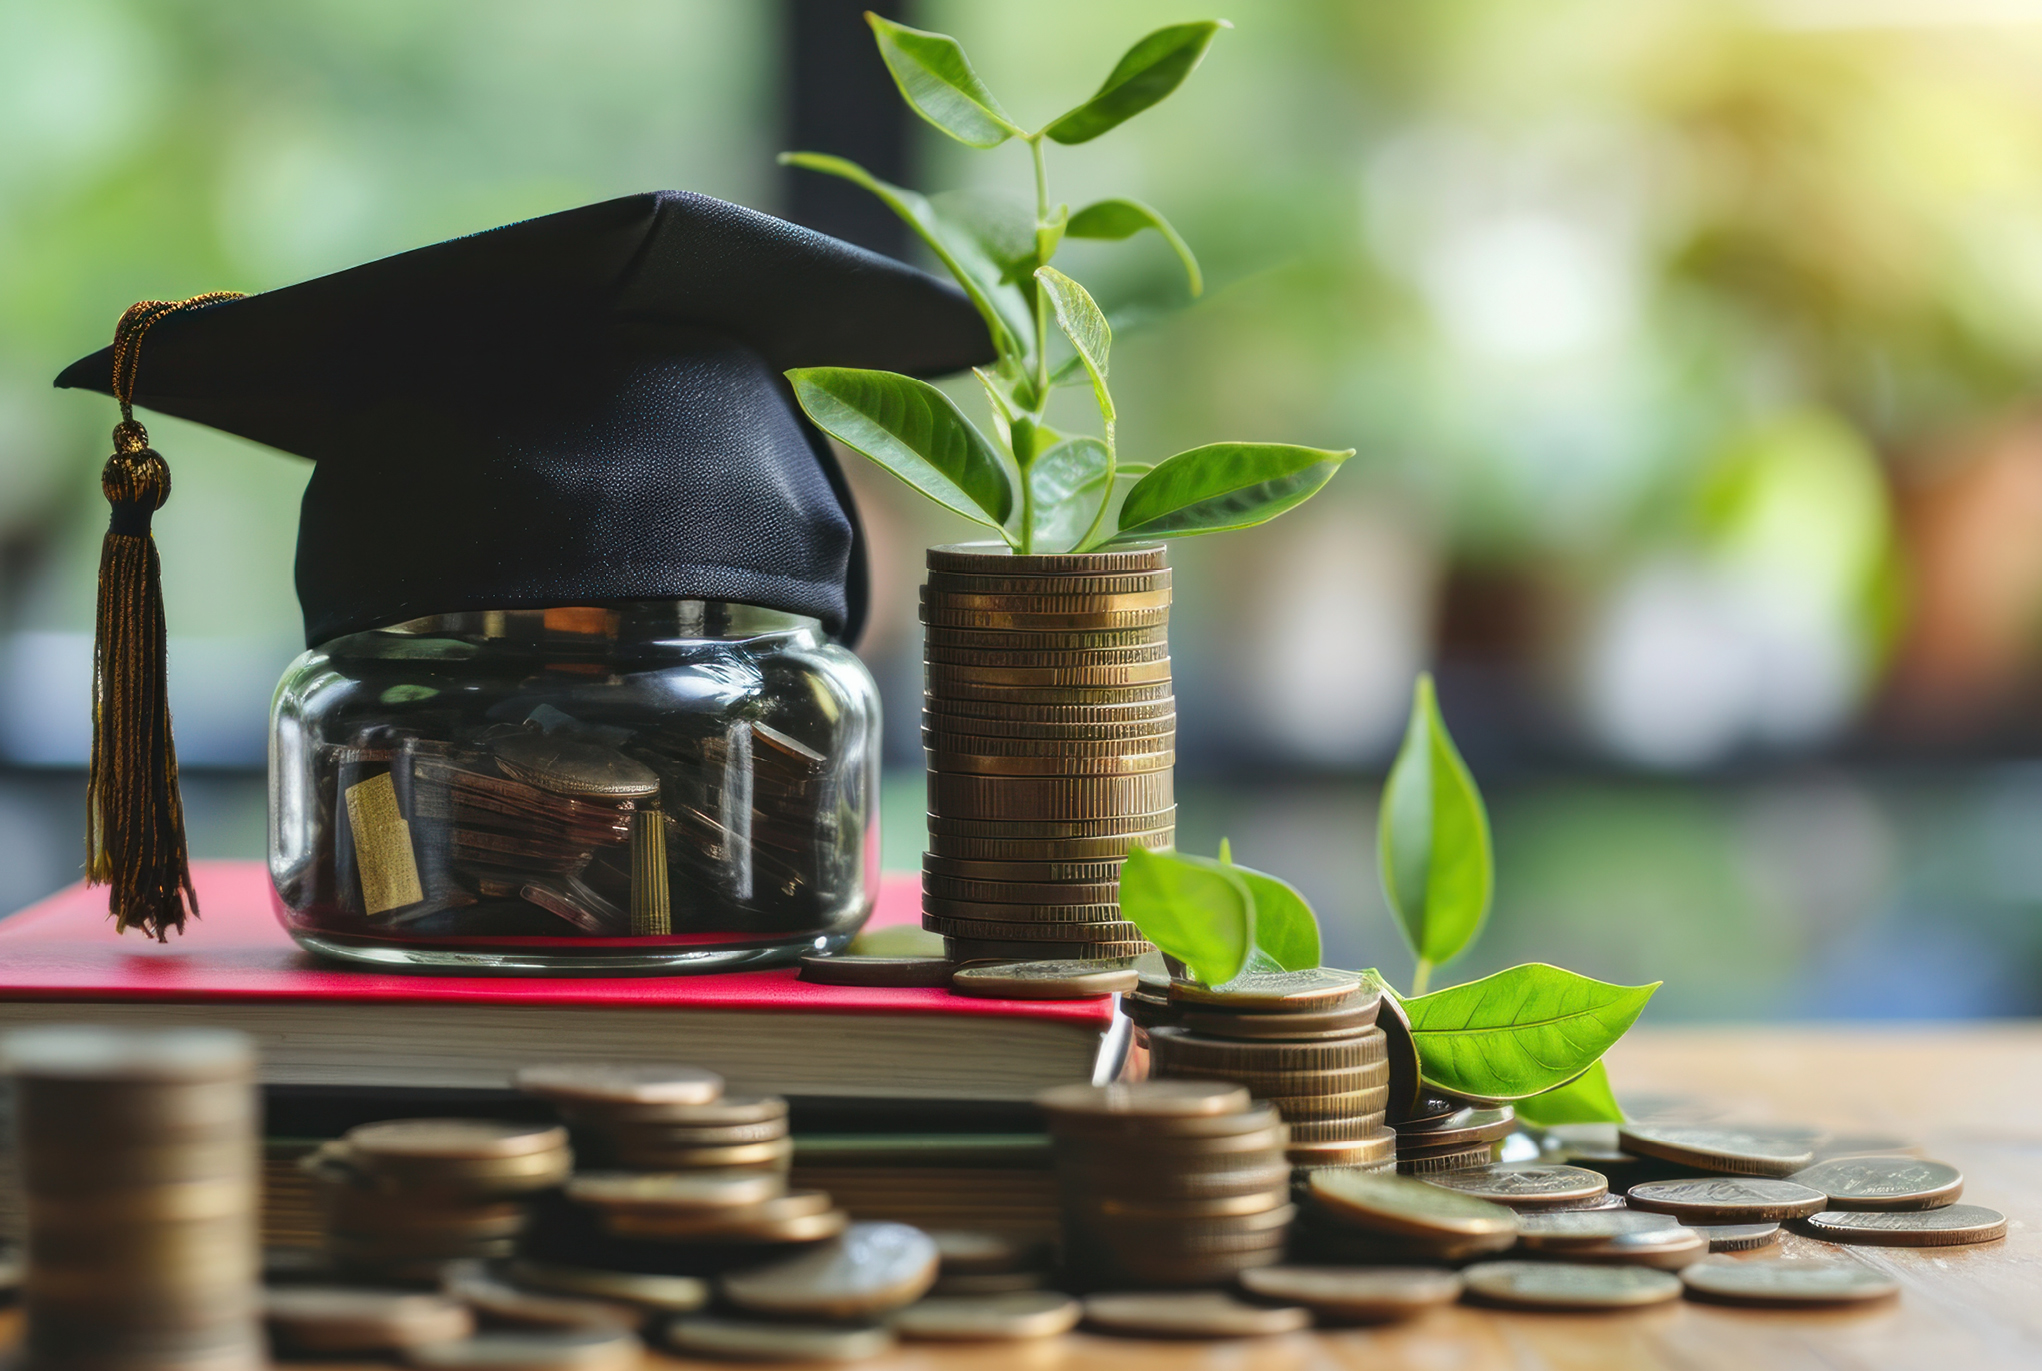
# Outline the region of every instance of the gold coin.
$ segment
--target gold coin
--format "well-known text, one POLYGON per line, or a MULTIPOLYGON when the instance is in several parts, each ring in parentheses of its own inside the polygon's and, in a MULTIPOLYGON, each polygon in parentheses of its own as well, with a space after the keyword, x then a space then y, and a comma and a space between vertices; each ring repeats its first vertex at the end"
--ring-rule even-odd
POLYGON ((951 899, 925 894, 922 900, 923 914, 951 919, 971 919, 1013 923, 1082 923, 1119 922, 1120 909, 1116 902, 1100 902, 1064 904, 1046 901, 1037 903, 976 902, 951 899))
POLYGON ((518 1260, 508 1271, 514 1281, 526 1287, 634 1305, 658 1313, 687 1313, 706 1306, 711 1295, 708 1283, 696 1277, 656 1275, 518 1260))
POLYGON ((786 1100, 776 1096, 750 1096, 724 1095, 706 1103, 654 1102, 624 1105, 580 1106, 562 1104, 562 1113, 573 1122, 601 1126, 623 1123, 659 1123, 696 1127, 707 1127, 764 1123, 786 1119, 788 1111, 786 1100))
POLYGON ((1131 743, 1139 747, 1174 746, 1176 715, 1119 723, 1082 724, 1013 722, 954 715, 939 715, 925 711, 921 719, 925 743, 937 737, 952 739, 951 747, 985 750, 984 743, 1014 741, 1054 744, 1077 743, 1131 743))
POLYGON ((1007 922, 943 918, 925 914, 922 926, 929 931, 948 938, 1019 942, 1046 941, 1132 942, 1140 939, 1140 930, 1133 924, 1125 921, 1072 923, 1062 922, 1007 922))
POLYGON ((991 684, 948 677, 939 689, 925 687, 924 710, 942 712, 945 705, 957 703, 983 704, 1003 712, 1039 706, 1071 708, 1081 707, 1099 720, 1129 717, 1108 712, 1135 706, 1158 706, 1158 712, 1175 712, 1173 686, 1169 680, 1113 686, 1035 686, 991 684))
POLYGON ((1382 1115, 1387 1103, 1387 1063, 1380 1063, 1373 1067, 1359 1069, 1354 1075, 1370 1072, 1375 1074, 1375 1084, 1349 1090, 1310 1094, 1281 1094, 1255 1089, 1253 1084, 1231 1073, 1226 1078, 1248 1085, 1258 1098, 1266 1098, 1278 1106, 1288 1120, 1350 1117, 1363 1114, 1382 1115))
POLYGON ((1306 1168, 1337 1168, 1381 1162, 1395 1158, 1396 1135, 1388 1129, 1379 1127, 1375 1133, 1360 1138, 1328 1141, 1313 1141, 1294 1138, 1286 1150, 1286 1156, 1296 1166, 1306 1168))
MULTIPOLYGON (((945 937, 946 955, 959 964, 983 961, 1027 964, 1043 960, 1126 962, 1155 950, 1147 941, 1105 942, 1065 941, 1002 941, 945 937)), ((977 993, 963 990, 954 974, 951 988, 958 993, 977 993)), ((1003 993, 1001 998, 1025 998, 1021 995, 1003 993)), ((1042 995, 1037 998, 1062 998, 1066 996, 1042 995)))
POLYGON ((610 1138, 618 1145, 657 1147, 700 1147, 729 1146, 765 1142, 788 1136, 788 1123, 784 1117, 766 1122, 702 1126, 633 1122, 613 1125, 609 1131, 610 1138))
POLYGON ((708 1104, 721 1096, 725 1084, 718 1074, 695 1067, 649 1064, 558 1063, 527 1067, 517 1072, 513 1081, 518 1090, 552 1100, 578 1105, 708 1104))
POLYGON ((867 1360, 882 1355, 894 1347, 894 1334, 884 1326, 800 1324, 777 1321, 750 1321, 719 1317, 689 1317, 669 1322, 662 1335, 665 1346, 683 1355, 721 1361, 812 1363, 844 1363, 867 1360))
POLYGON ((1147 573, 1165 569, 1167 548, 1161 543, 1136 544, 1127 547, 1081 553, 1038 554, 1014 554, 1003 543, 987 540, 929 547, 926 553, 926 567, 931 571, 979 575, 1062 576, 1147 573))
POLYGON ((1019 962, 1001 966, 963 967, 952 976, 952 992, 973 997, 1016 999, 1067 999, 1104 997, 1125 990, 1136 978, 1131 968, 1123 966, 1099 967, 1084 961, 1048 960, 1019 962))
MULTIPOLYGON (((1136 629, 1068 632, 986 631, 924 625, 924 661, 977 660, 983 654, 1007 654, 1030 659, 1068 653, 1087 660, 1097 654, 1140 653, 1143 661, 1170 655, 1168 624, 1136 629)), ((1014 661, 1011 665, 1056 664, 1060 662, 1014 661)))
POLYGON ((1074 882, 1084 884, 1116 884, 1124 861, 1122 857, 1060 862, 1051 861, 1015 862, 960 860, 925 854, 923 861, 924 875, 957 880, 987 882, 1017 882, 1029 884, 1074 882))
POLYGON ((922 883, 925 896, 941 899, 990 904, 1014 904, 1063 906, 1067 904, 1117 905, 1118 881, 1094 882, 1036 882, 971 880, 945 876, 924 870, 922 883))
POLYGON ((580 1172, 567 1183, 566 1194, 569 1201, 601 1208, 634 1208, 696 1212, 756 1205, 786 1192, 785 1178, 767 1173, 735 1174, 713 1174, 617 1172, 580 1172))
POLYGON ((1363 989, 1359 975, 1326 967, 1314 970, 1279 972, 1246 972, 1219 986, 1207 986, 1197 982, 1173 979, 1169 989, 1170 998, 1222 1010, 1256 1012, 1319 1012, 1347 1008, 1362 997, 1363 989))
POLYGON ((1440 1240, 1514 1242, 1519 1220, 1511 1208, 1469 1195, 1390 1175, 1365 1175, 1349 1169, 1330 1169, 1311 1172, 1308 1182, 1310 1197, 1320 1209, 1345 1224, 1384 1234, 1440 1240))
POLYGON ((1150 752, 1121 750, 1105 755, 1077 756, 1004 756, 931 750, 926 753, 927 764, 933 771, 956 774, 974 774, 1001 777, 1109 777, 1150 775, 1172 769, 1175 761, 1175 750, 1150 752))
POLYGON ((1197 1075, 1201 1070, 1272 1072, 1350 1070, 1384 1061, 1389 1053, 1380 1028, 1366 1028, 1352 1036, 1308 1042, 1255 1041, 1202 1037, 1179 1028, 1158 1028, 1149 1033, 1149 1051, 1174 1075, 1197 1075))
MULTIPOLYGON (((1265 1133, 1283 1124, 1280 1114, 1266 1102, 1253 1102, 1247 1108, 1232 1112, 1176 1114, 1102 1110, 1088 1113, 1076 1108, 1055 1114, 1051 1122, 1055 1140, 1064 1155, 1082 1154, 1103 1147, 1105 1157, 1119 1155, 1125 1138, 1138 1135, 1145 1142, 1158 1138, 1225 1137, 1265 1133)), ((1230 1088, 1223 1082, 1131 1082, 1126 1088, 1179 1089, 1224 1092, 1230 1088)), ((1075 1096, 1081 1094, 1076 1087, 1067 1087, 1075 1096)))
POLYGON ((1056 703, 1004 698, 976 699, 924 695, 924 723, 933 727, 951 727, 950 720, 956 719, 959 730, 980 729, 981 725, 963 721, 974 719, 1003 723, 1081 725, 1107 725, 1151 723, 1175 717, 1175 701, 1165 692, 1136 700, 1109 700, 1094 698, 1099 692, 1077 692, 1080 698, 1072 702, 1056 703))
POLYGON ((356 1157, 367 1164, 431 1161, 478 1161, 520 1158, 559 1152, 567 1146, 567 1131, 557 1125, 513 1123, 489 1119, 401 1119, 360 1125, 348 1131, 343 1139, 356 1157))
POLYGON ((893 1315, 889 1324, 898 1335, 910 1339, 951 1342, 1009 1341, 1055 1336, 1077 1325, 1083 1306, 1062 1292, 1039 1290, 975 1296, 939 1295, 922 1299, 893 1315))
MULTIPOLYGON (((1156 811, 1127 813, 1088 818, 1043 820, 985 820, 960 818, 931 812, 925 816, 929 834, 936 836, 1007 841, 1061 840, 1101 838, 1145 838, 1174 829, 1175 805, 1170 805, 1156 811)), ((1124 855, 1125 848, 1113 855, 1124 855)))
POLYGON ((1170 660, 1168 642, 1121 647, 1101 647, 1073 649, 958 647, 940 643, 925 643, 924 664, 961 667, 1042 669, 1135 666, 1170 660))
POLYGON ((629 1169, 678 1170, 783 1165, 792 1159, 793 1149, 791 1138, 783 1137, 761 1142, 696 1147, 619 1141, 614 1150, 620 1163, 629 1169))
POLYGON ((842 1211, 834 1208, 827 1191, 795 1191, 749 1206, 689 1212, 615 1208, 605 1212, 603 1222, 608 1231, 620 1236, 668 1241, 817 1241, 842 1231, 849 1221, 842 1211))
POLYGON ((988 575, 959 572, 931 571, 924 583, 930 588, 952 593, 991 595, 1027 595, 1060 594, 1111 595, 1148 593, 1172 588, 1172 571, 1166 568, 1155 571, 1123 574, 1067 575, 988 575))
POLYGON ((985 861, 1057 864, 1121 857, 1133 846, 1164 848, 1174 843, 1174 828, 1168 827, 1137 833, 1099 836, 1034 839, 989 839, 932 832, 927 840, 930 859, 965 862, 985 861))
POLYGON ((1235 1012, 1184 1005, 1179 1020, 1188 1031, 1210 1037, 1305 1040, 1329 1035, 1361 1031, 1374 1027, 1380 1002, 1373 993, 1343 1008, 1324 1010, 1295 1010, 1265 1013, 1235 1012))
POLYGON ((437 1294, 306 1285, 268 1288, 264 1293, 264 1316, 279 1344, 300 1355, 323 1354, 329 1356, 366 1355, 394 1351, 420 1343, 456 1340, 468 1336, 474 1329, 473 1315, 458 1302, 437 1294))
MULTIPOLYGON (((1382 1108, 1373 1111, 1349 1115, 1306 1118, 1286 1116, 1294 1144, 1374 1141, 1385 1129, 1382 1108)), ((1373 1153, 1364 1160, 1380 1160, 1380 1155, 1373 1153)))
POLYGON ((1099 1331, 1144 1337, 1213 1339, 1256 1337, 1300 1331, 1310 1326, 1311 1314, 1302 1307, 1255 1305, 1216 1291, 1188 1291, 1182 1292, 1103 1294, 1085 1299, 1085 1325, 1099 1331))
MULTIPOLYGON (((922 731, 923 746, 933 754, 959 754, 969 758, 1020 758, 1032 761, 1066 761, 1081 762, 1096 759, 1130 759, 1152 765, 1174 753, 1174 733, 1168 732, 1127 739, 1068 739, 1012 738, 925 727, 922 731)), ((962 769, 980 769, 982 763, 967 761, 962 769)), ((958 769, 933 762, 933 770, 958 769)))
POLYGON ((1425 1177, 1444 1172, 1465 1170, 1488 1165, 1495 1161, 1494 1146, 1490 1144, 1474 1144, 1421 1155, 1399 1151, 1396 1157, 1396 1168, 1399 1175, 1425 1177))
POLYGON ((1040 777, 994 777, 945 772, 927 772, 928 802, 932 811, 956 818, 1032 821, 1056 820, 1067 821, 1153 813, 1174 807, 1173 773, 1165 770, 1130 776, 1082 778, 1040 777))
POLYGON ((939 696, 949 694, 953 688, 996 687, 1032 687, 1117 688, 1171 681, 1173 668, 1168 657, 1152 662, 1125 664, 1087 664, 1067 666, 995 666, 984 663, 961 664, 924 662, 924 679, 927 692, 939 696))
POLYGON ((1289 1186, 1276 1187, 1223 1197, 1168 1200, 1155 1200, 1108 1196, 1101 1198, 1097 1206, 1103 1215, 1138 1222, 1192 1221, 1269 1213, 1287 1206, 1290 1200, 1289 1186))
POLYGON ((1161 627, 1169 623, 1170 608, 1167 603, 1150 607, 1118 609, 1104 608, 1066 611, 951 607, 939 598, 932 601, 927 595, 919 608, 919 620, 928 627, 991 631, 1079 632, 1161 627))
POLYGON ((1249 1112, 1252 1102, 1246 1090, 1224 1082, 1152 1080, 1128 1083, 1060 1086, 1038 1093, 1034 1103, 1050 1117, 1053 1126, 1058 1119, 1183 1119, 1241 1115, 1249 1112))
POLYGON ((920 587, 920 600, 928 608, 942 610, 1042 614, 1085 614, 1166 609, 1172 604, 1172 591, 1168 587, 1124 594, 1097 594, 1074 591, 1067 593, 977 593, 953 590, 932 582, 920 587))

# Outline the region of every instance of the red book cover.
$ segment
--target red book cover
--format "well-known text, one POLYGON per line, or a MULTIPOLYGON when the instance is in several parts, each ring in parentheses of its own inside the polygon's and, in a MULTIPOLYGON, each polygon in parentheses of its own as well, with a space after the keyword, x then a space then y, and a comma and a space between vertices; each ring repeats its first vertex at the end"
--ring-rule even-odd
MULTIPOLYGON (((279 924, 266 866, 256 861, 207 861, 192 864, 203 917, 188 921, 185 933, 161 945, 137 933, 117 934, 108 916, 106 890, 75 885, 0 921, 0 1001, 171 1003, 330 1002, 716 1010, 785 1013, 993 1016, 1105 1029, 1112 1022, 1110 1000, 1024 1001, 969 998, 930 988, 873 988, 826 986, 800 981, 794 968, 712 974, 581 978, 419 975, 361 971, 319 961, 297 947, 279 924)), ((869 927, 919 921, 919 877, 913 873, 886 874, 869 927)))

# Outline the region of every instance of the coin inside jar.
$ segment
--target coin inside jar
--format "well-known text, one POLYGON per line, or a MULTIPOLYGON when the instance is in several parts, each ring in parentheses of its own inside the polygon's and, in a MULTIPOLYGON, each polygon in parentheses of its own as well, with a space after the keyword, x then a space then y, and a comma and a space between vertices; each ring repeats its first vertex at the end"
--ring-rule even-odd
POLYGON ((655 797, 661 788, 658 776, 649 767, 607 745, 529 730, 497 740, 492 748, 499 766, 511 777, 557 794, 617 798, 655 797))
POLYGON ((767 1172, 724 1174, 614 1172, 582 1172, 567 1182, 566 1196, 575 1203, 606 1207, 631 1207, 658 1210, 698 1211, 755 1205, 784 1193, 786 1182, 783 1176, 767 1172))

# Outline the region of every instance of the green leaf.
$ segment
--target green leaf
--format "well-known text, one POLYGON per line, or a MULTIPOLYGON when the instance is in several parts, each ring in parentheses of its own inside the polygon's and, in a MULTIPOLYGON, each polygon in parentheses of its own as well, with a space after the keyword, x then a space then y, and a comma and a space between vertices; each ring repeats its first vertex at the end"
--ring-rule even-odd
POLYGON ((1168 26, 1148 34, 1126 52, 1100 87, 1087 101, 1053 121, 1043 132, 1054 141, 1068 145, 1089 141, 1161 101, 1174 91, 1198 65, 1218 29, 1232 26, 1223 21, 1204 21, 1168 26))
POLYGON ((973 68, 958 41, 946 35, 909 28, 869 12, 865 16, 873 30, 881 56, 905 100, 923 118, 953 138, 976 148, 992 148, 1024 132, 1010 121, 973 68))
POLYGON ((1541 1126, 1578 1123, 1625 1122, 1625 1117, 1612 1094, 1604 1064, 1599 1060, 1573 1081, 1516 1102, 1515 1111, 1520 1120, 1541 1126))
POLYGON ((1123 240, 1145 229, 1156 230, 1180 259, 1185 269, 1191 294, 1198 297, 1203 291, 1202 273, 1188 244, 1155 209, 1126 197, 1098 201, 1072 215, 1064 231, 1068 237, 1102 240, 1123 240))
POLYGON ((1246 884, 1254 903, 1252 934, 1256 951, 1267 956, 1279 970, 1292 971, 1316 969, 1321 961, 1320 927, 1310 906, 1296 889, 1274 875, 1234 864, 1229 869, 1246 884))
POLYGON ((928 197, 928 204, 938 228, 954 246, 960 246, 975 258, 998 271, 991 279, 1005 285, 1020 287, 1020 294, 1037 266, 1037 231, 1033 211, 1012 197, 978 190, 947 191, 928 197))
POLYGON ((1047 293, 1060 329, 1069 340, 1092 382, 1096 400, 1107 429, 1107 445, 1111 448, 1115 415, 1113 401, 1106 385, 1112 332, 1105 316, 1088 292, 1071 278, 1050 266, 1037 268, 1035 279, 1047 293))
POLYGON ((1561 1086, 1586 1070, 1631 1026, 1659 984, 1631 987, 1603 983, 1544 963, 1516 966, 1477 981, 1402 1000, 1419 1054, 1423 1079, 1443 1089, 1489 1099, 1520 1099, 1561 1086))
POLYGON ((963 289, 984 318, 998 352, 1020 365, 1026 361, 1034 331, 1033 308, 1020 286, 1003 282, 1004 267, 980 235, 981 225, 946 217, 919 193, 884 182, 849 160, 824 154, 795 152, 781 154, 778 162, 849 180, 875 195, 912 228, 963 289))
POLYGON ((1014 494, 1008 471, 997 452, 942 392, 920 380, 888 372, 840 368, 808 368, 787 372, 803 410, 823 430, 868 457, 933 500, 974 521, 1000 528, 1012 512, 1014 494))
POLYGON ((1145 939, 1184 963, 1196 978, 1214 986, 1233 978, 1247 962, 1252 943, 1253 904, 1247 888, 1237 876, 1208 860, 1188 859, 1172 851, 1131 847, 1121 873, 1120 901, 1123 917, 1137 925, 1145 939))
POLYGON ((1280 444, 1252 443, 1216 443, 1171 456, 1130 489, 1119 513, 1119 532, 1109 541, 1118 542, 1237 529, 1263 523, 1304 501, 1321 488, 1354 450, 1332 451, 1280 444))
POLYGON ((1387 899, 1418 959, 1429 965, 1441 965, 1461 953, 1480 931, 1492 900, 1493 864, 1490 833, 1484 802, 1441 717, 1431 675, 1419 674, 1407 732, 1385 784, 1379 815, 1379 864, 1387 899))
POLYGON ((1034 507, 1034 541, 1043 550, 1072 546, 1089 526, 1099 500, 1106 499, 1110 489, 1107 450, 1102 442, 1088 435, 1065 440, 1036 455, 1027 473, 1034 507))

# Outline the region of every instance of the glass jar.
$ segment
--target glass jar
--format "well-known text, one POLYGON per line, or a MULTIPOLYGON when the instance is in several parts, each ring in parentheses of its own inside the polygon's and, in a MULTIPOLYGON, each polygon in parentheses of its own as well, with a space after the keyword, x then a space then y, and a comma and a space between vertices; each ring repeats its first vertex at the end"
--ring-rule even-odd
POLYGON ((270 760, 270 865, 281 921, 312 952, 360 963, 510 973, 724 970, 775 963, 847 943, 871 909, 878 883, 879 696, 864 665, 809 618, 727 602, 658 601, 441 615, 342 637, 303 654, 285 674, 273 703, 270 760))

